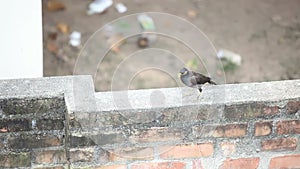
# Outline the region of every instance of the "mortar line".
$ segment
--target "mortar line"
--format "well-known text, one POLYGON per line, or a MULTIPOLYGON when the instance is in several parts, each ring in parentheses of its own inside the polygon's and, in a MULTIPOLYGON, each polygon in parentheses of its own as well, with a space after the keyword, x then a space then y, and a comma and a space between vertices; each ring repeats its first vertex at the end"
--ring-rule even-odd
POLYGON ((65 117, 65 123, 64 121, 65 129, 65 136, 64 140, 65 146, 64 145, 65 151, 65 152, 67 160, 67 168, 70 169, 71 162, 70 161, 70 145, 69 147, 70 141, 69 136, 70 132, 69 125, 69 114, 66 102, 66 97, 64 94, 65 109, 64 113, 65 117))

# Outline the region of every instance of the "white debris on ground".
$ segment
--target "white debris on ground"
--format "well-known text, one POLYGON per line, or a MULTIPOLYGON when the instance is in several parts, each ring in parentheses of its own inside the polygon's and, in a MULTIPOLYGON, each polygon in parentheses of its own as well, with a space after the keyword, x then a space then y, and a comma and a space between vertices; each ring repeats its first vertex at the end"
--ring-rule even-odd
POLYGON ((141 35, 138 39, 137 45, 141 48, 149 47, 149 45, 154 43, 156 41, 157 37, 154 33, 148 33, 151 32, 155 31, 156 28, 153 19, 151 17, 145 14, 140 14, 142 15, 138 15, 137 19, 141 26, 143 30, 142 34, 141 35))
POLYGON ((94 0, 93 2, 89 4, 89 10, 87 12, 88 15, 96 14, 97 13, 101 13, 103 12, 110 7, 113 3, 113 1, 111 0, 94 0))
POLYGON ((115 7, 119 13, 125 13, 127 11, 127 7, 122 3, 117 3, 115 6, 115 7))
POLYGON ((142 14, 137 17, 137 18, 140 24, 143 29, 143 30, 147 31, 151 30, 155 30, 155 25, 153 19, 149 16, 145 14, 142 14))
POLYGON ((217 52, 217 57, 220 59, 225 59, 232 62, 233 63, 239 66, 240 66, 242 61, 242 57, 238 54, 228 50, 224 49, 220 49, 218 53, 217 52))
POLYGON ((81 33, 77 31, 73 31, 70 35, 70 37, 69 44, 74 47, 78 47, 81 43, 81 33))

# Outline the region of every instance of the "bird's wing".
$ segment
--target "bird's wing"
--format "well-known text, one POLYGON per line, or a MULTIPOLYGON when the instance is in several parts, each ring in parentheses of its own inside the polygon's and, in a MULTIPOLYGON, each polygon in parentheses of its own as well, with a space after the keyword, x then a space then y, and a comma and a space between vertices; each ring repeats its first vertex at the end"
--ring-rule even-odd
POLYGON ((191 76, 190 78, 191 86, 196 86, 197 84, 197 80, 195 76, 191 76))
POLYGON ((204 84, 208 82, 210 82, 210 78, 199 73, 193 72, 192 71, 194 79, 196 80, 196 84, 204 84))

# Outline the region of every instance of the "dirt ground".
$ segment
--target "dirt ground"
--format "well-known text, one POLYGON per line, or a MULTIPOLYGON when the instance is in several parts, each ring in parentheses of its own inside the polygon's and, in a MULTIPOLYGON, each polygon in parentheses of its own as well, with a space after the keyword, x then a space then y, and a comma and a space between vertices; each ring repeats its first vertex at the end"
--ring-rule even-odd
MULTIPOLYGON (((121 2, 127 6, 128 11, 122 14, 118 13, 113 5, 104 14, 87 15, 88 6, 93 0, 60 0, 67 8, 59 11, 47 11, 47 1, 43 0, 44 60, 44 76, 55 76, 79 74, 92 74, 97 91, 134 89, 160 87, 174 87, 180 85, 177 80, 177 73, 182 66, 191 63, 192 68, 205 74, 209 74, 220 83, 231 83, 256 82, 277 80, 300 79, 300 0, 224 0, 220 1, 210 0, 186 0, 182 1, 168 0, 159 1, 135 0, 115 0, 114 3, 121 2), (105 37, 94 33, 108 23, 126 15, 144 12, 159 12, 168 13, 186 19, 202 31, 210 40, 216 50, 224 48, 240 54, 242 58, 242 64, 234 69, 223 69, 217 61, 210 62, 210 60, 217 60, 213 54, 207 59, 197 59, 192 49, 188 48, 175 38, 157 35, 157 40, 151 44, 151 50, 142 50, 136 46, 137 36, 125 38, 127 43, 119 44, 119 51, 109 51, 101 60, 89 57, 97 57, 97 51, 107 44, 105 37), (69 45, 69 34, 75 30, 82 33, 81 46, 73 47, 69 45), (56 23, 66 23, 70 28, 70 33, 59 32, 56 27, 56 23), (160 67, 166 70, 160 72, 160 67)), ((153 16, 157 29, 163 32, 177 31, 187 39, 187 45, 206 48, 208 41, 199 39, 195 32, 191 31, 189 27, 180 27, 180 23, 174 24, 178 20, 153 16)), ((121 21, 121 27, 126 31, 131 31, 139 28, 136 20, 121 21)), ((122 30, 117 33, 122 33, 122 30)))

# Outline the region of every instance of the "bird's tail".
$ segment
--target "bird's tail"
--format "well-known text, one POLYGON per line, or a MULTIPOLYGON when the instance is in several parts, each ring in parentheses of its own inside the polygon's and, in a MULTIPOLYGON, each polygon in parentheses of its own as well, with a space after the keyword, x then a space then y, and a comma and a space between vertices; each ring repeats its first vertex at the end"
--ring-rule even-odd
POLYGON ((214 81, 210 80, 209 82, 210 84, 217 85, 214 81))

